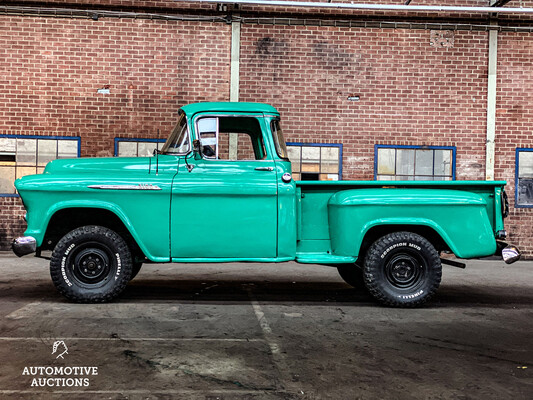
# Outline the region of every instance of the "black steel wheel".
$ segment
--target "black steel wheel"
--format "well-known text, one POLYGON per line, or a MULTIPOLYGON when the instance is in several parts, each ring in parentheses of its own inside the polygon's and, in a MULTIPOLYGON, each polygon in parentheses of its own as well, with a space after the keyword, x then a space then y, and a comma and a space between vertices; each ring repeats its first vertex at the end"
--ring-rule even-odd
POLYGON ((53 251, 50 266, 51 277, 58 291, 70 300, 77 302, 86 303, 104 302, 109 301, 116 297, 122 292, 129 281, 132 273, 132 263, 130 251, 125 241, 115 232, 105 227, 92 225, 78 228, 66 234, 58 243, 53 251))
POLYGON ((442 270, 440 259, 438 253, 431 243, 420 235, 409 232, 396 232, 384 236, 377 240, 370 248, 365 259, 364 270, 364 278, 366 286, 371 294, 380 302, 388 306, 403 307, 413 307, 421 305, 430 299, 435 293, 440 285, 442 270))
POLYGON ((359 290, 363 290, 366 289, 363 274, 363 270, 361 266, 356 263, 352 264, 342 264, 337 267, 339 274, 344 281, 349 285, 359 290))

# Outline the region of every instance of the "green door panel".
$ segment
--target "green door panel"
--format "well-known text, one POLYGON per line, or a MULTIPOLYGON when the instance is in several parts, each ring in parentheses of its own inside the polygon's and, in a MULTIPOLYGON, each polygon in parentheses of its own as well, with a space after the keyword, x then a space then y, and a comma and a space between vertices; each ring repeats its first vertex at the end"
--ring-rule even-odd
POLYGON ((366 232, 374 226, 383 225, 418 225, 429 226, 439 233, 457 257, 468 258, 491 255, 496 251, 494 231, 487 213, 487 201, 478 194, 465 191, 439 189, 409 189, 405 188, 385 189, 378 188, 340 191, 331 196, 328 205, 329 229, 333 254, 343 256, 358 255, 360 245, 366 232))
POLYGON ((190 173, 184 162, 180 162, 179 171, 174 180, 172 188, 171 221, 171 254, 173 259, 194 258, 276 258, 277 222, 277 181, 274 161, 249 161, 195 160, 191 157, 188 162, 194 167, 190 173))

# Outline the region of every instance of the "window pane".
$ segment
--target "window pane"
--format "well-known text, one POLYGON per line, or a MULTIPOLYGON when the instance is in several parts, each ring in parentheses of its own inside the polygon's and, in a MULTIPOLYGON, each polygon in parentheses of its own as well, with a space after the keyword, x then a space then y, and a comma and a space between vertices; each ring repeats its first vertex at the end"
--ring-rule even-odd
POLYGON ((28 139, 24 138, 22 139, 17 138, 17 152, 16 159, 17 165, 36 166, 36 146, 37 142, 36 139, 28 139))
POLYGON ((38 139, 38 166, 45 166, 48 162, 53 160, 57 158, 57 140, 38 139))
POLYGON ((78 156, 78 141, 76 140, 58 140, 58 158, 77 158, 78 156))
POLYGON ((36 167, 17 167, 16 170, 16 179, 18 179, 24 176, 29 175, 36 174, 36 167))
POLYGON ((0 193, 11 194, 16 193, 13 185, 15 178, 15 167, 10 167, 0 166, 0 193))
POLYGON ((288 158, 286 143, 283 135, 279 120, 275 120, 271 122, 271 128, 275 146, 277 154, 280 158, 284 159, 288 158))
POLYGON ((142 157, 148 157, 153 155, 154 151, 156 148, 156 143, 152 142, 144 142, 144 141, 138 143, 138 151, 137 156, 142 157))
POLYGON ((204 133, 200 133, 201 142, 203 155, 208 158, 217 158, 217 141, 216 132, 206 132, 204 133))
POLYGON ((420 175, 430 177, 433 175, 433 150, 416 150, 415 169, 415 175, 420 176, 420 175))
POLYGON ((301 165, 302 172, 320 172, 320 147, 303 146, 302 149, 302 167, 301 165))
POLYGON ((320 174, 320 175, 319 179, 322 180, 335 181, 339 180, 338 178, 338 174, 320 174))
POLYGON ((519 178, 533 178, 533 152, 525 151, 521 151, 519 154, 519 178))
POLYGON ((217 131, 217 119, 215 118, 203 118, 198 121, 198 129, 200 133, 205 133, 209 132, 213 133, 217 131))
POLYGON ((409 149, 397 149, 397 155, 396 174, 401 175, 414 175, 415 150, 409 149))
POLYGON ((435 175, 452 176, 452 150, 435 150, 434 173, 435 175))
POLYGON ((0 138, 0 155, 15 155, 16 149, 16 139, 12 138, 0 138))
POLYGON ((533 179, 529 178, 519 178, 517 187, 518 193, 518 205, 533 205, 533 179))
POLYGON ((130 157, 136 157, 137 155, 137 142, 123 141, 119 141, 118 144, 118 156, 121 157, 129 156, 130 157))
POLYGON ((289 160, 291 161, 292 167, 292 171, 295 172, 299 172, 300 170, 300 165, 301 147, 299 146, 287 146, 288 156, 289 160))
POLYGON ((396 150, 392 148, 379 148, 377 155, 378 159, 377 164, 377 174, 395 175, 395 158, 396 150))
POLYGON ((338 173, 339 169, 339 148, 335 147, 321 147, 321 172, 326 173, 338 173))

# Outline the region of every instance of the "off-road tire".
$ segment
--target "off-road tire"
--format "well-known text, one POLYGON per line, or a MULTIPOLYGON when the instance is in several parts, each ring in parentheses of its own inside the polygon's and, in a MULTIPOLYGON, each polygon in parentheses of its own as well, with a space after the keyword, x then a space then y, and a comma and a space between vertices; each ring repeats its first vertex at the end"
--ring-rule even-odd
POLYGON ((54 284, 59 292, 71 301, 82 303, 94 303, 107 302, 115 298, 123 291, 130 279, 132 272, 132 262, 130 250, 123 238, 113 231, 102 226, 88 225, 76 229, 66 234, 57 244, 52 253, 50 268, 50 273, 54 284))
POLYGON ((366 288, 363 275, 363 270, 361 266, 355 263, 356 264, 344 264, 337 266, 338 273, 345 282, 349 285, 356 289, 361 290, 365 290, 366 288))
POLYGON ((367 253, 364 264, 364 280, 367 288, 372 296, 382 304, 395 307, 414 307, 422 305, 434 295, 440 284, 442 273, 442 267, 438 253, 432 244, 422 236, 409 232, 395 232, 382 237, 372 244, 367 253))

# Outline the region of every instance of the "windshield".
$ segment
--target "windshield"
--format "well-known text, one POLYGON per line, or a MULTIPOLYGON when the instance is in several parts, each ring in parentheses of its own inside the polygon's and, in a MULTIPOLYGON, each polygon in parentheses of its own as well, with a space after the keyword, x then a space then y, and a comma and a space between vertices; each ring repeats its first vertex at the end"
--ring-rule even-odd
POLYGON ((288 159, 288 154, 285 141, 280 124, 280 121, 276 119, 271 122, 271 128, 275 146, 278 156, 282 159, 288 159))
POLYGON ((189 138, 187 126, 187 120, 184 113, 182 113, 178 122, 172 131, 169 137, 161 150, 161 154, 183 154, 189 152, 189 138))

